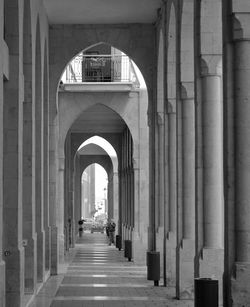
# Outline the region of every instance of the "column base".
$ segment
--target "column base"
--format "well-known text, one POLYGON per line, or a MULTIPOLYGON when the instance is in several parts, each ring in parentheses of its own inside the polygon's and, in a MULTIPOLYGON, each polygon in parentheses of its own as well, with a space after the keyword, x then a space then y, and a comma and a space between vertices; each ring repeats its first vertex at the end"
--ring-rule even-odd
POLYGON ((45 269, 46 271, 50 270, 51 264, 51 227, 46 227, 45 230, 45 269))
POLYGON ((62 264, 64 263, 65 247, 65 238, 64 233, 60 233, 59 235, 58 233, 58 240, 59 256, 59 263, 62 264))
POLYGON ((6 256, 5 255, 6 271, 6 300, 6 306, 22 306, 22 304, 24 297, 24 248, 22 247, 17 248, 19 249, 10 249, 10 254, 6 256))
POLYGON ((133 239, 132 240, 132 245, 133 253, 132 251, 134 263, 138 265, 146 265, 146 255, 147 245, 144 243, 142 241, 138 233, 134 232, 132 235, 133 239))
POLYGON ((74 248, 75 246, 76 241, 75 230, 75 220, 73 220, 71 221, 72 225, 72 242, 71 247, 74 248))
POLYGON ((160 251, 160 272, 162 278, 163 276, 163 269, 164 271, 163 264, 163 258, 164 240, 164 227, 158 227, 158 229, 156 235, 156 249, 159 253, 160 251))
POLYGON ((180 299, 193 299, 194 297, 194 268, 195 246, 195 241, 193 240, 187 239, 183 239, 182 244, 178 251, 179 255, 179 264, 177 264, 178 268, 177 285, 177 298, 180 299))
POLYGON ((250 301, 250 289, 249 285, 250 275, 250 264, 249 262, 247 263, 236 263, 235 266, 235 276, 236 277, 231 280, 232 294, 232 306, 234 307, 238 307, 247 306, 247 305, 250 301))
POLYGON ((223 300, 223 283, 224 261, 224 251, 223 249, 203 248, 202 252, 202 256, 200 260, 200 264, 199 277, 204 278, 214 278, 218 280, 219 282, 219 303, 222 304, 223 300))
POLYGON ((166 282, 168 286, 176 286, 176 234, 172 232, 169 232, 167 236, 166 245, 166 274, 167 278, 166 282))
POLYGON ((45 236, 44 231, 40 231, 42 232, 37 233, 37 281, 41 283, 45 282, 44 281, 45 271, 45 236))
POLYGON ((0 306, 5 306, 5 263, 4 261, 0 261, 0 306))
POLYGON ((35 293, 36 289, 37 279, 37 239, 35 234, 34 237, 28 239, 28 244, 25 248, 25 286, 24 284, 25 290, 25 294, 31 294, 35 293))
POLYGON ((58 273, 59 252, 58 247, 58 231, 57 227, 53 226, 55 227, 51 227, 51 275, 57 275, 58 273))

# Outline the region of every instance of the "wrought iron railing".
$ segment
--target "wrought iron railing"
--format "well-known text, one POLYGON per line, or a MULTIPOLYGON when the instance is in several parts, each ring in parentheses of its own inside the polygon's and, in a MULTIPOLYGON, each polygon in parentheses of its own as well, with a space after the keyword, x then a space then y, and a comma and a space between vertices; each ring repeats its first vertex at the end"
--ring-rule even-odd
POLYGON ((139 87, 139 81, 136 74, 135 70, 134 65, 130 58, 125 55, 93 55, 79 54, 69 63, 65 70, 65 74, 64 75, 66 83, 99 82, 129 82, 133 83, 137 87, 139 87))

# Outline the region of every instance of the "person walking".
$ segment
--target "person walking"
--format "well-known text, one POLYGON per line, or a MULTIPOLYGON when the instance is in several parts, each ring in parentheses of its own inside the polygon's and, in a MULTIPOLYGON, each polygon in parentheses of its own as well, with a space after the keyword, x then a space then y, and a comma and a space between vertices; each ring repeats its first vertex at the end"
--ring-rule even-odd
POLYGON ((109 244, 110 246, 113 242, 114 245, 114 237, 116 225, 114 221, 115 220, 111 220, 108 224, 108 232, 109 244))

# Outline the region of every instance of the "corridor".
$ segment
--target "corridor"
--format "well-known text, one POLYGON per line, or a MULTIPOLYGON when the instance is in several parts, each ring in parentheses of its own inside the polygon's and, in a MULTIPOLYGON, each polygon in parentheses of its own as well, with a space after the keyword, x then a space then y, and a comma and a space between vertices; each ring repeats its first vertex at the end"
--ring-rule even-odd
POLYGON ((82 238, 78 238, 76 246, 71 252, 63 273, 61 273, 56 276, 51 276, 47 282, 38 294, 35 300, 30 307, 81 307, 107 307, 112 305, 112 307, 147 306, 165 307, 180 306, 186 307, 193 306, 193 301, 178 301, 173 298, 175 292, 174 288, 167 288, 162 286, 154 287, 152 281, 147 281, 146 267, 135 265, 132 260, 130 263, 124 256, 123 250, 120 251, 113 246, 108 246, 105 235, 98 233, 84 233, 82 238))

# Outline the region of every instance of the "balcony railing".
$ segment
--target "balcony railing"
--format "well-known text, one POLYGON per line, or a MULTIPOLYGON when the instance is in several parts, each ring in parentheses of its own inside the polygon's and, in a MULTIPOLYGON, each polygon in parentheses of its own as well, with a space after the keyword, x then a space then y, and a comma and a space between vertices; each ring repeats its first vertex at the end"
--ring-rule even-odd
POLYGON ((140 86, 135 70, 134 65, 130 58, 125 55, 90 55, 80 54, 73 59, 68 65, 65 70, 64 78, 64 82, 69 83, 96 82, 126 82, 133 83, 136 88, 140 86))

